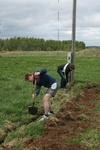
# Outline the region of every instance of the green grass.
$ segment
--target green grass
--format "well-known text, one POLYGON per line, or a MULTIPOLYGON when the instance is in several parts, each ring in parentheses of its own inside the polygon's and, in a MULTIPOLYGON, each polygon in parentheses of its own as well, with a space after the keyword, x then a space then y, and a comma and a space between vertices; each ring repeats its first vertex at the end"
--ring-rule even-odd
POLYGON ((100 58, 98 57, 76 57, 76 66, 75 75, 76 81, 80 81, 82 84, 82 82, 85 83, 85 82, 88 83, 93 83, 100 82, 100 66, 99 68, 100 64, 100 58))
POLYGON ((100 131, 94 129, 91 129, 87 130, 85 134, 83 136, 81 140, 81 144, 83 145, 84 148, 85 146, 86 150, 99 150, 100 146, 100 131))
MULTIPOLYGON (((32 136, 36 138, 42 134, 44 133, 44 128, 45 124, 38 124, 37 121, 33 122, 29 124, 27 122, 34 116, 31 116, 28 112, 28 106, 32 104, 31 93, 32 95, 33 89, 33 85, 24 81, 24 74, 28 72, 33 72, 39 68, 46 67, 49 73, 56 77, 59 82, 60 82, 60 78, 58 74, 57 73, 57 66, 59 65, 67 62, 67 53, 65 52, 26 52, 19 54, 1 55, 0 60, 0 113, 0 127, 4 132, 5 130, 5 124, 9 121, 13 122, 14 123, 16 127, 16 131, 11 131, 6 138, 6 142, 11 140, 14 138, 19 139, 23 137, 28 137, 32 136), (22 126, 25 126, 25 130, 20 132, 20 134, 18 134, 22 126)), ((90 84, 95 83, 100 83, 100 57, 96 56, 80 56, 76 54, 75 61, 75 67, 76 65, 75 74, 75 86, 73 87, 73 91, 77 91, 81 90, 84 86, 85 84, 90 83, 90 84)), ((40 94, 36 99, 36 105, 38 105, 40 112, 43 108, 43 103, 42 103, 44 92, 45 94, 45 88, 42 88, 40 94)), ((73 93, 70 93, 68 97, 60 90, 59 91, 59 92, 54 99, 54 103, 56 103, 58 98, 63 98, 63 100, 65 96, 65 99, 73 96, 73 93)), ((61 104, 61 106, 57 105, 56 104, 55 111, 57 111, 64 104, 61 104)), ((96 109, 100 111, 100 104, 98 104, 96 109)))

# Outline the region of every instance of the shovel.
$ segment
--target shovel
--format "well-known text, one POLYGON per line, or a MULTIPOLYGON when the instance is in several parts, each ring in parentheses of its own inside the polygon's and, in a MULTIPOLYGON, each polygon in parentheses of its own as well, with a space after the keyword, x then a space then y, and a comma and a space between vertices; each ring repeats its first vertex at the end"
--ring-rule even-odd
POLYGON ((38 107, 34 106, 34 101, 32 106, 28 106, 28 110, 31 115, 33 115, 37 114, 38 110, 38 107))
MULTIPOLYGON (((32 115, 33 115, 37 114, 38 110, 38 107, 34 106, 35 105, 34 101, 32 106, 28 106, 28 112, 32 115)), ((34 86, 34 95, 36 92, 36 78, 35 80, 34 83, 35 81, 34 86)))

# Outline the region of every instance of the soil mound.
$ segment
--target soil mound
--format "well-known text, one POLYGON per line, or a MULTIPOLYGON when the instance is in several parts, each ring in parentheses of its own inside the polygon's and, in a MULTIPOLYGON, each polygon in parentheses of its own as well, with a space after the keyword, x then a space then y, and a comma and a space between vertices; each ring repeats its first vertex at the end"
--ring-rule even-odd
POLYGON ((24 147, 23 150, 66 150, 84 150, 84 147, 83 147, 76 142, 70 142, 70 139, 75 138, 73 139, 79 138, 83 135, 82 134, 78 134, 76 133, 83 132, 87 129, 94 126, 93 125, 97 123, 95 122, 100 122, 100 119, 98 120, 100 113, 95 111, 93 111, 96 106, 96 102, 100 100, 99 94, 100 92, 100 84, 96 84, 90 85, 88 84, 82 91, 80 94, 76 94, 76 96, 65 104, 65 106, 63 107, 57 112, 56 117, 51 117, 46 123, 46 128, 45 126, 46 133, 37 139, 26 139, 23 142, 24 147))

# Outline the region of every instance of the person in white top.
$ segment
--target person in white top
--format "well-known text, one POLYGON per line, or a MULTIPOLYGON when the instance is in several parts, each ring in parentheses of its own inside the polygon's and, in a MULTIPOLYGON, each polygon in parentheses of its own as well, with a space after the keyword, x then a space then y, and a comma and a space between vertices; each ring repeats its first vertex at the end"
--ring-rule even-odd
POLYGON ((75 69, 75 65, 70 63, 66 63, 68 64, 63 64, 58 66, 57 71, 61 78, 60 88, 66 88, 66 84, 68 83, 68 76, 69 72, 75 69))

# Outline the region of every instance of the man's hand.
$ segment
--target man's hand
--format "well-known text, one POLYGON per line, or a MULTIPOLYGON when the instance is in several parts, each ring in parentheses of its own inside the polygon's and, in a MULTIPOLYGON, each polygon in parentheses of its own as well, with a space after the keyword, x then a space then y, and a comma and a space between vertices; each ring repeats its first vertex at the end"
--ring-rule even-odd
POLYGON ((36 94, 32 94, 32 99, 35 100, 36 94))

